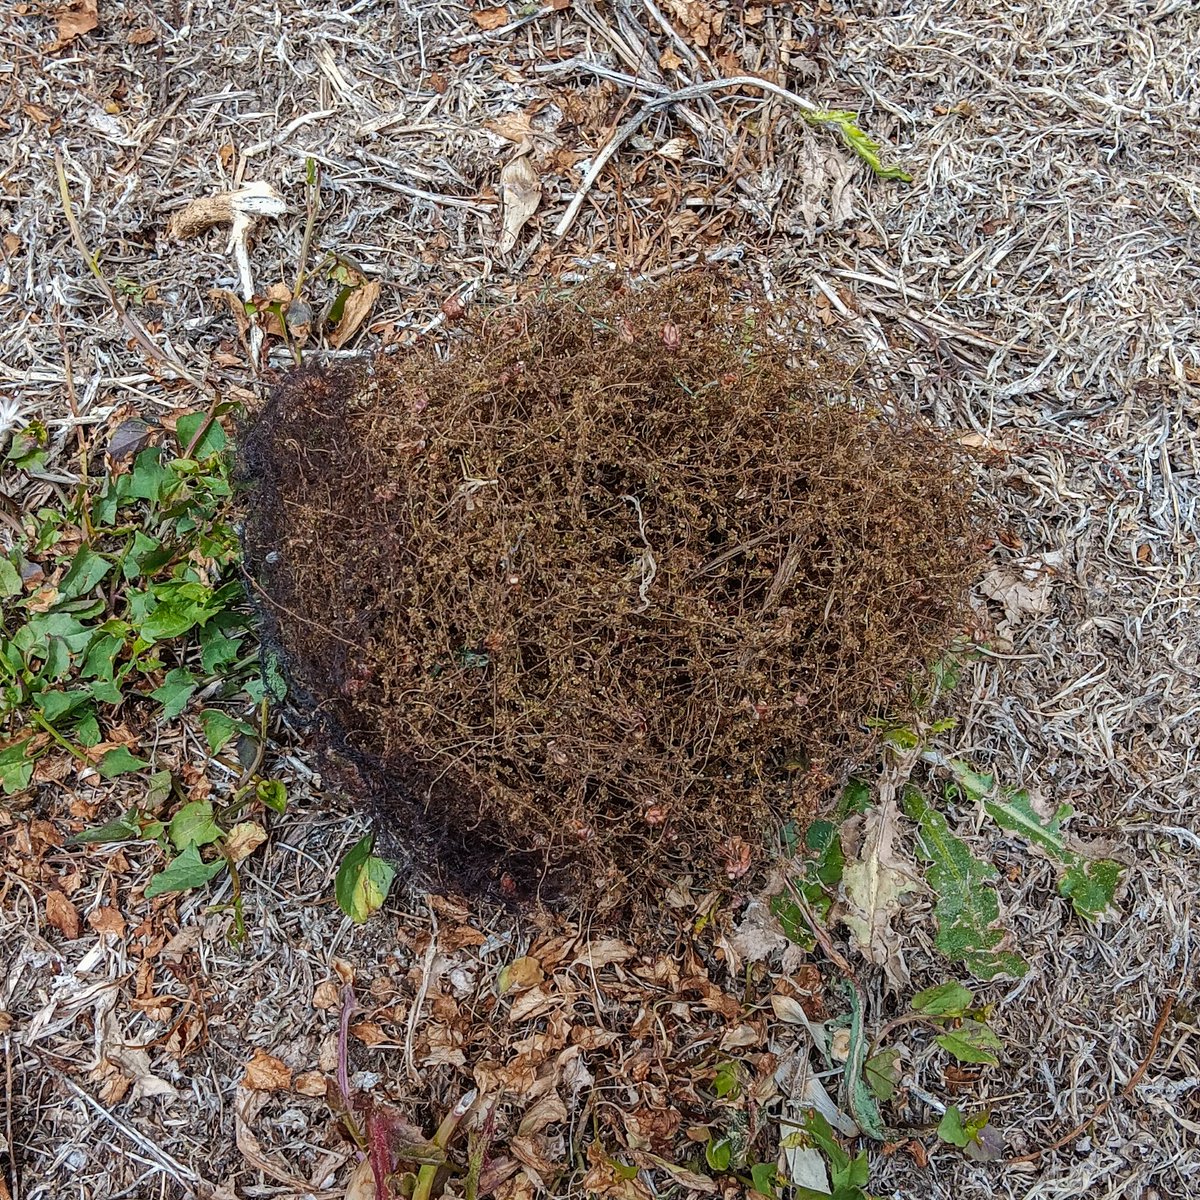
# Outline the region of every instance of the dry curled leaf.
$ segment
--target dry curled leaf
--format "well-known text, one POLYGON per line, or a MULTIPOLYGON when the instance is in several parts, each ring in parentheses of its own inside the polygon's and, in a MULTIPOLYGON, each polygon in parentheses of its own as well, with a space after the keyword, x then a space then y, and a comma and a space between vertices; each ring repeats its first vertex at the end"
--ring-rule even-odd
POLYGON ((514 960, 499 972, 498 987, 501 994, 527 990, 540 984, 544 978, 544 971, 537 959, 526 956, 514 960))
POLYGON ((339 349, 356 334, 369 315, 381 292, 381 283, 372 279, 353 289, 346 298, 340 318, 327 339, 331 347, 339 349))
POLYGON ((501 7, 487 8, 477 10, 472 13, 472 18, 479 27, 486 31, 493 31, 510 23, 511 19, 508 9, 502 6, 501 7))
POLYGON ((292 1072, 281 1060, 258 1048, 248 1064, 240 1086, 252 1091, 274 1091, 291 1087, 292 1072))
POLYGON ((247 228, 261 217, 277 218, 288 211, 286 203, 269 182, 253 181, 234 191, 224 192, 194 200, 170 218, 167 229, 168 235, 179 240, 193 238, 218 225, 233 225, 235 237, 240 234, 242 225, 247 228))
POLYGON ((62 891, 54 889, 47 893, 45 904, 47 922, 68 938, 73 939, 80 935, 80 920, 77 911, 62 891))
POLYGON ((97 0, 68 0, 68 2, 55 10, 53 14, 56 20, 58 41, 50 48, 51 52, 61 49, 79 37, 96 29, 99 23, 97 0))
POLYGON ((536 212, 542 197, 542 189, 539 177, 527 153, 520 153, 507 163, 500 174, 503 221, 502 231, 497 247, 498 253, 507 254, 512 250, 523 227, 536 212))
POLYGON ((265 829, 255 822, 245 822, 234 825, 229 831, 225 845, 226 853, 233 862, 240 862, 266 841, 267 835, 265 829))

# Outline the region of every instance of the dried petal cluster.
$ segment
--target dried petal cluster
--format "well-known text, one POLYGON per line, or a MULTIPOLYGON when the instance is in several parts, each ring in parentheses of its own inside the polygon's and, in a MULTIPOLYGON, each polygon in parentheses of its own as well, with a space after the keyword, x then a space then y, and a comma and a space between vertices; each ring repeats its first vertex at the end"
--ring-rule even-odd
POLYGON ((511 892, 585 882, 593 895, 683 871, 734 877, 748 869, 771 825, 810 814, 867 743, 866 721, 905 695, 905 685, 952 636, 978 556, 971 476, 959 451, 915 417, 885 411, 856 386, 845 364, 796 337, 780 338, 781 315, 764 304, 735 303, 716 278, 694 274, 652 290, 605 286, 480 314, 454 334, 446 354, 432 345, 350 366, 303 370, 287 378, 244 438, 243 473, 251 483, 246 544, 273 639, 295 686, 319 714, 337 779, 375 805, 396 849, 441 866, 446 884, 511 892))

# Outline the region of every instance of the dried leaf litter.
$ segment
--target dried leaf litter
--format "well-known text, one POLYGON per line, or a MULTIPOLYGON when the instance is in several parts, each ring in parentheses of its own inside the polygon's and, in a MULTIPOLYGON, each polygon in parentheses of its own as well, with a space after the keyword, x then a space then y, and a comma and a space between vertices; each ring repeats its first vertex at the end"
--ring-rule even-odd
POLYGON ((241 468, 249 485, 246 544, 268 630, 296 693, 317 714, 333 780, 376 810, 389 852, 428 868, 448 887, 615 897, 686 871, 718 879, 744 874, 767 842, 764 831, 815 812, 868 743, 871 717, 904 712, 912 681, 955 634, 978 559, 978 516, 964 454, 921 421, 859 388, 848 365, 808 341, 763 303, 735 302, 712 275, 691 275, 651 290, 594 284, 572 295, 483 312, 454 334, 446 354, 431 345, 354 364, 303 369, 287 377, 244 437, 241 468))

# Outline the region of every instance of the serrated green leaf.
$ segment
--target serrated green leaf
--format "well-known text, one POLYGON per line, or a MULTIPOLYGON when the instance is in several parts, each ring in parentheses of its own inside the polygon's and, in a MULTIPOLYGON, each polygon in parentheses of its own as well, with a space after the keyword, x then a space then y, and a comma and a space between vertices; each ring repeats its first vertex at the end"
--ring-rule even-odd
POLYGON ((1003 1048, 1000 1039, 985 1023, 968 1018, 955 1028, 937 1036, 935 1042, 961 1062, 977 1064, 998 1065, 998 1058, 995 1052, 1003 1048))
POLYGON ((933 1017, 961 1017, 971 1008, 974 999, 973 992, 958 982, 948 982, 924 990, 915 995, 911 1001, 911 1010, 933 1017))
POLYGON ((1112 859, 1087 860, 1077 856, 1074 862, 1063 875, 1058 886, 1060 894, 1070 899, 1077 914, 1085 920, 1097 921, 1111 908, 1122 873, 1122 867, 1112 859))
POLYGON ((357 923, 363 923, 383 904, 394 877, 394 868, 385 860, 372 854, 373 835, 366 835, 345 856, 335 878, 335 896, 341 909, 357 923))
POLYGON ((222 831, 215 821, 213 805, 208 801, 193 801, 181 807, 171 820, 168 827, 168 836, 179 852, 185 850, 190 846, 201 846, 210 844, 218 840, 222 835, 222 831))
POLYGON ((105 753, 97 765, 97 769, 103 778, 108 779, 123 773, 139 770, 149 765, 146 760, 136 757, 125 747, 117 747, 105 753))
POLYGON ((187 668, 177 667, 168 672, 161 685, 149 694, 163 705, 162 720, 167 721, 173 720, 181 714, 199 683, 194 676, 187 668))
POLYGON ((929 863, 928 882, 938 896, 934 911, 938 929, 935 941, 937 948, 951 960, 963 963, 978 979, 989 980, 1000 975, 1023 976, 1029 967, 1018 955, 998 949, 1005 937, 1004 931, 996 927, 999 921, 999 903, 994 890, 988 884, 998 876, 995 868, 972 855, 964 842, 951 834, 945 816, 932 808, 917 789, 909 787, 904 790, 901 800, 905 814, 917 824, 917 851, 929 863))
POLYGON ((202 860, 199 850, 195 845, 191 845, 168 864, 164 870, 152 878, 144 893, 146 899, 151 899, 165 893, 188 890, 204 885, 228 865, 222 857, 207 863, 202 860))
POLYGON ((811 124, 825 124, 835 126, 850 149, 869 166, 876 175, 884 179, 911 182, 912 176, 897 165, 884 165, 880 153, 881 147, 857 125, 857 114, 843 110, 821 110, 816 112, 803 114, 805 120, 811 124))

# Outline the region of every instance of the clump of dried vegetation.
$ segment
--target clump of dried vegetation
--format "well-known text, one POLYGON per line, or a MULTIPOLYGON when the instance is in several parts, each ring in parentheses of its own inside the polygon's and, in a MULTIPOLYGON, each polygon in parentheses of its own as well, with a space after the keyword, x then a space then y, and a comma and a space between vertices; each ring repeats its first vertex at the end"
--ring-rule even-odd
POLYGON ((716 277, 696 273, 648 290, 612 282, 471 317, 448 343, 349 365, 306 369, 288 376, 244 436, 241 471, 251 486, 245 537, 269 632, 296 689, 318 713, 335 780, 375 803, 396 853, 439 863, 446 884, 499 890, 615 894, 681 870, 737 877, 751 867, 771 823, 809 816, 865 749, 871 717, 904 704, 910 681, 954 634, 979 553, 971 474, 961 452, 921 421, 859 388, 852 367, 809 341, 765 302, 735 301, 716 277))

